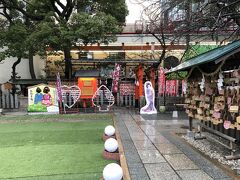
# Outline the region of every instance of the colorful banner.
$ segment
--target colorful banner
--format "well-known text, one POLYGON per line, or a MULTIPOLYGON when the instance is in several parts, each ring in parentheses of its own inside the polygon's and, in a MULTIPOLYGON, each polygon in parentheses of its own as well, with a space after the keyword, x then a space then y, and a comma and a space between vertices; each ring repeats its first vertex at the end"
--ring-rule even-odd
POLYGON ((166 80, 165 71, 166 70, 162 67, 160 67, 158 76, 158 94, 161 96, 163 96, 165 91, 165 95, 170 96, 175 96, 179 93, 178 92, 179 87, 178 89, 179 84, 178 80, 166 80))
POLYGON ((166 95, 169 96, 176 96, 177 94, 177 88, 178 90, 177 85, 177 80, 167 80, 166 83, 166 95))
POLYGON ((47 85, 48 84, 39 84, 39 85, 28 87, 28 112, 42 112, 55 113, 59 113, 59 110, 57 98, 57 91, 55 87, 47 85))
POLYGON ((158 76, 158 92, 160 96, 163 96, 164 94, 165 88, 165 84, 166 78, 164 72, 165 74, 165 71, 163 67, 160 67, 159 73, 158 76))
POLYGON ((120 64, 117 64, 116 62, 112 77, 113 78, 112 85, 112 92, 116 93, 118 90, 118 85, 120 76, 120 72, 121 68, 120 64))

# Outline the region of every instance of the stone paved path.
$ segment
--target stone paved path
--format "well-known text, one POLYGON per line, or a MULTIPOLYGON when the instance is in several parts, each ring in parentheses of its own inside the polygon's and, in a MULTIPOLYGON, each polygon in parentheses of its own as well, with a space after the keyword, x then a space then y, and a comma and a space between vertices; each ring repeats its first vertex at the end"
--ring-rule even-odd
POLYGON ((171 114, 167 114, 147 116, 141 116, 133 111, 123 110, 120 109, 115 112, 117 124, 119 129, 130 174, 132 180, 181 180, 179 179, 188 180, 210 180, 214 179, 223 180, 230 180, 231 178, 218 167, 194 150, 179 137, 175 133, 185 133, 186 129, 181 128, 181 126, 187 126, 188 122, 185 117, 180 117, 176 120, 171 118, 171 114))

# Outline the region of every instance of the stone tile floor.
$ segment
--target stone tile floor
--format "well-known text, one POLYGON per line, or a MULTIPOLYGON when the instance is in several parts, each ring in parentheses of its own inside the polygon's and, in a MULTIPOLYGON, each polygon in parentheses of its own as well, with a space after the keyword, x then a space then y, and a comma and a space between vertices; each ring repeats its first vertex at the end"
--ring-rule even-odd
POLYGON ((117 125, 119 129, 130 174, 132 180, 169 180, 176 180, 180 179, 185 180, 204 180, 217 179, 222 180, 233 179, 222 170, 218 167, 194 150, 178 136, 174 133, 186 133, 186 129, 180 127, 189 125, 187 119, 183 114, 177 119, 173 119, 170 114, 143 116, 141 116, 133 110, 121 109, 115 112, 117 125))

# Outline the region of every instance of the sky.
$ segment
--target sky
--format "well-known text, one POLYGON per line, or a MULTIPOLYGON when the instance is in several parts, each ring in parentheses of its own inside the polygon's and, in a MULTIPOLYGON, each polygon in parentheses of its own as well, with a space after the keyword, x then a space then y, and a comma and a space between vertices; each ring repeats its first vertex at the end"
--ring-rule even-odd
MULTIPOLYGON (((126 18, 126 23, 135 23, 136 20, 140 20, 141 16, 141 12, 143 8, 142 7, 138 2, 145 1, 143 0, 125 0, 127 4, 129 12, 129 14, 126 18)), ((66 0, 59 0, 63 3, 66 4, 66 0)))
POLYGON ((143 9, 143 7, 136 2, 140 2, 140 0, 126 0, 127 6, 128 6, 129 14, 126 18, 126 23, 135 23, 136 20, 140 20, 141 18, 141 12, 143 9))

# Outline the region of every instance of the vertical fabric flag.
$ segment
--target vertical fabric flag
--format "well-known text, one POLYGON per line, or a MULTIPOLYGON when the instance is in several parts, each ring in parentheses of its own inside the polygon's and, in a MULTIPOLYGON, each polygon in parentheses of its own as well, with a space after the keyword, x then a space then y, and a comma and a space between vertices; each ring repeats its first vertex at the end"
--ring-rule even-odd
POLYGON ((116 93, 118 90, 118 86, 120 75, 120 71, 121 67, 119 63, 118 65, 116 62, 115 66, 112 76, 113 79, 112 84, 112 92, 116 93))
POLYGON ((61 103, 62 101, 62 95, 61 82, 60 74, 58 72, 57 77, 57 83, 56 81, 57 88, 58 102, 61 103))
POLYGON ((182 80, 182 95, 185 95, 187 91, 187 81, 186 80, 182 80))
POLYGON ((163 96, 164 94, 165 88, 165 84, 166 78, 164 72, 165 74, 165 71, 163 67, 160 67, 159 72, 158 78, 159 76, 158 81, 158 92, 160 96, 163 96))
POLYGON ((166 83, 166 95, 169 96, 176 96, 177 94, 178 89, 177 86, 178 85, 177 80, 167 80, 166 83))

